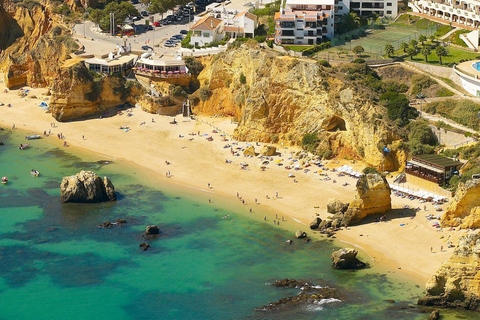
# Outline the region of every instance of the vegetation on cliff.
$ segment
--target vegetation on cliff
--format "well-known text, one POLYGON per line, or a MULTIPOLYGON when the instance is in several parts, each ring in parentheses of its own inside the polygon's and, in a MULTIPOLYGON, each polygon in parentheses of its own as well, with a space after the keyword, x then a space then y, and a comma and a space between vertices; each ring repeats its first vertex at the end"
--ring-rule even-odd
POLYGON ((480 104, 468 99, 446 99, 441 101, 435 101, 430 103, 425 106, 424 110, 429 113, 434 114, 438 114, 444 117, 452 120, 467 127, 471 128, 475 130, 479 130, 480 128, 479 120, 480 110, 480 104))
POLYGON ((460 159, 466 161, 465 165, 461 171, 461 176, 454 175, 448 182, 448 187, 453 190, 455 190, 460 182, 465 182, 471 179, 474 174, 480 174, 480 144, 477 143, 472 145, 462 147, 455 149, 447 149, 443 150, 443 155, 450 157, 460 159))

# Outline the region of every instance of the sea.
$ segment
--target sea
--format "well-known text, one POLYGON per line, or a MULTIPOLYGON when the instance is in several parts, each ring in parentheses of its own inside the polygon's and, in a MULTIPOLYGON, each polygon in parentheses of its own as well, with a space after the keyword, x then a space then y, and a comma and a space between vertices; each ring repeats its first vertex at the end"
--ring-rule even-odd
MULTIPOLYGON (((83 151, 60 147, 50 139, 33 140, 29 149, 19 150, 18 145, 25 142, 25 131, 2 130, 0 134, 0 176, 8 176, 10 183, 0 186, 0 319, 215 319, 426 319, 433 309, 416 307, 415 302, 424 292, 423 285, 374 268, 352 272, 332 269, 329 256, 341 245, 330 240, 318 240, 307 243, 296 240, 289 246, 285 241, 292 238, 292 232, 236 210, 233 203, 230 209, 203 201, 178 187, 174 188, 164 179, 154 180, 135 166, 117 159, 110 163, 98 163, 102 156, 83 151), (72 175, 82 170, 91 170, 102 176, 108 176, 116 187, 118 201, 93 204, 61 203, 59 186, 63 176, 72 175), (337 289, 338 299, 325 299, 313 304, 284 307, 274 311, 257 311, 253 309, 299 293, 299 289, 276 288, 270 284, 285 277, 337 289), (150 239, 143 239, 144 227, 154 224, 160 227, 161 235, 150 239), (126 219, 126 224, 103 228, 97 227, 107 220, 114 222, 116 218, 126 219), (144 241, 151 245, 145 252, 138 245, 144 241), (29 173, 33 168, 41 172, 38 178, 29 173)), ((443 310, 444 319, 479 319, 478 314, 443 310)))

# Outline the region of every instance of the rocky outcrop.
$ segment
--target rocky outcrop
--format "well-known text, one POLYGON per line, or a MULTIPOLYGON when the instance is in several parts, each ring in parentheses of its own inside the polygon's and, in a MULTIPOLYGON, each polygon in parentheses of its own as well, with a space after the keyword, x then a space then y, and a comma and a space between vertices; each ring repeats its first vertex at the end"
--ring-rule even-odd
POLYGON ((307 237, 307 233, 300 230, 297 230, 295 233, 295 237, 298 238, 298 239, 307 237))
POLYGON ((63 81, 55 81, 51 88, 52 94, 50 104, 50 110, 54 118, 59 121, 65 121, 84 118, 83 117, 97 114, 126 102, 134 103, 131 97, 131 89, 126 87, 126 83, 124 77, 110 76, 106 76, 99 79, 94 79, 92 74, 88 70, 83 63, 78 63, 72 66, 62 67, 59 71, 60 77, 63 81))
POLYGON ((391 209, 391 190, 388 183, 384 177, 379 174, 367 174, 358 179, 356 186, 357 192, 353 201, 349 205, 342 219, 342 225, 349 225, 357 223, 369 215, 380 213, 384 213, 391 209))
POLYGON ((461 237, 453 255, 447 261, 443 262, 441 266, 434 276, 427 282, 426 287, 427 296, 418 300, 419 305, 452 307, 468 309, 480 311, 480 230, 476 230, 461 237))
POLYGON ((116 198, 114 187, 110 180, 105 177, 103 181, 98 175, 91 171, 85 171, 81 171, 75 175, 64 177, 60 185, 61 197, 61 202, 73 202, 90 203, 106 201, 114 201, 116 198))
POLYGON ((146 235, 158 235, 160 232, 159 227, 155 225, 150 225, 152 226, 147 226, 145 232, 146 235))
POLYGON ((254 146, 250 146, 246 148, 243 152, 244 155, 248 156, 252 156, 252 157, 256 155, 254 146))
POLYGON ((442 226, 459 227, 465 229, 480 228, 480 180, 470 180, 465 183, 459 183, 455 196, 441 220, 442 226))
POLYGON ((193 112, 212 115, 217 114, 236 117, 239 121, 238 126, 235 132, 235 137, 240 140, 271 142, 282 142, 286 144, 299 144, 306 133, 318 133, 319 143, 315 151, 325 157, 344 156, 362 159, 368 164, 379 168, 384 164, 384 170, 393 170, 402 162, 397 159, 399 155, 393 142, 399 138, 395 132, 393 123, 387 124, 387 116, 381 117, 377 115, 386 113, 384 107, 376 106, 371 96, 361 93, 358 84, 353 84, 344 78, 345 73, 318 65, 315 60, 283 56, 274 51, 247 43, 240 48, 229 50, 210 59, 204 58, 205 67, 198 77, 202 87, 196 94, 208 92, 208 99, 199 99, 193 112), (380 146, 387 146, 393 151, 384 158, 380 146))
POLYGON ((336 269, 358 269, 363 268, 367 265, 365 263, 356 258, 358 251, 354 249, 344 248, 333 252, 331 256, 332 263, 332 267, 336 269))
POLYGON ((343 213, 347 210, 349 205, 348 203, 344 203, 339 200, 335 199, 329 199, 327 203, 327 212, 332 214, 343 213))

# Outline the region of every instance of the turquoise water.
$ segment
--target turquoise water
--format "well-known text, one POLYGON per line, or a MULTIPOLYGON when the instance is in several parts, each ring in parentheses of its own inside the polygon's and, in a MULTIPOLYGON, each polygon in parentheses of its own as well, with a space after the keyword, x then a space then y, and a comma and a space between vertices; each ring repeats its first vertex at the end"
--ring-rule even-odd
MULTIPOLYGON (((32 141, 32 148, 21 151, 17 148, 24 135, 0 131, 0 137, 6 144, 0 147, 0 176, 7 175, 10 181, 8 185, 0 185, 0 319, 262 319, 427 319, 417 308, 405 308, 423 294, 420 287, 368 270, 354 272, 331 270, 329 257, 334 247, 328 240, 308 243, 296 242, 289 247, 284 240, 292 237, 287 232, 241 215, 170 193, 167 186, 147 187, 143 178, 136 174, 135 169, 124 164, 101 165, 94 162, 100 158, 93 155, 73 155, 51 145, 44 140, 32 141), (59 200, 59 186, 62 176, 74 174, 83 168, 111 178, 119 194, 118 201, 99 204, 61 204, 59 200), (285 278, 301 279, 338 289, 342 302, 284 310, 271 313, 257 312, 252 309, 299 292, 268 286, 274 280, 285 278), (148 224, 158 224, 163 235, 149 241, 151 249, 143 252, 138 246, 144 240, 141 235, 148 224), (127 225, 109 229, 97 228, 98 223, 116 218, 127 218, 127 225), (38 179, 29 174, 32 168, 39 170, 41 175, 38 179), (390 304, 384 299, 393 299, 398 303, 390 304)), ((453 317, 466 317, 458 313, 449 313, 453 317)))

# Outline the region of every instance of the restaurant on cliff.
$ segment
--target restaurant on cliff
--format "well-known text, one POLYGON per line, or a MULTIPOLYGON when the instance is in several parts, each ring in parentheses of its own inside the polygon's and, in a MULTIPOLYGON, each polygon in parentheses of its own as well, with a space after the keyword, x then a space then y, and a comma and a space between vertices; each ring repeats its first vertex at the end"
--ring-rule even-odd
POLYGON ((440 185, 442 185, 455 174, 457 174, 463 163, 459 161, 435 154, 424 154, 422 155, 417 155, 412 157, 412 160, 407 161, 405 171, 407 175, 407 181, 409 181, 409 176, 415 180, 414 176, 434 183, 440 185))

